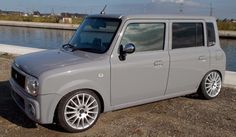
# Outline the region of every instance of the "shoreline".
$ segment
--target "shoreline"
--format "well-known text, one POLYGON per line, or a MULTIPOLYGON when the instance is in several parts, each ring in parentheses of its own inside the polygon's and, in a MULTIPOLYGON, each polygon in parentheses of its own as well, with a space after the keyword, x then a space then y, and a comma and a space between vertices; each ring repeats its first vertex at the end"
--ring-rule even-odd
MULTIPOLYGON (((27 22, 11 21, 6 21, 0 20, 0 26, 4 26, 19 27, 33 28, 50 29, 67 30, 72 30, 72 31, 77 29, 79 26, 79 24, 68 24, 52 23, 48 23, 32 22, 27 22)), ((221 38, 236 39, 236 31, 224 30, 219 30, 219 37, 221 38)))
POLYGON ((28 22, 12 21, 6 21, 0 20, 0 26, 4 26, 19 27, 34 28, 49 29, 67 30, 75 30, 77 29, 79 25, 77 24, 68 24, 52 23, 48 23, 32 22, 28 22))

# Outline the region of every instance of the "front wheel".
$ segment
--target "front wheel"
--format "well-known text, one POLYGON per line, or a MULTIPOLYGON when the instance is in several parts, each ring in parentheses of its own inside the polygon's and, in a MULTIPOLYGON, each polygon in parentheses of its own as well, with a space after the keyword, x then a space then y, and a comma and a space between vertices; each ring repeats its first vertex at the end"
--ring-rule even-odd
POLYGON ((96 94, 93 92, 89 90, 85 90, 83 91, 79 91, 73 92, 63 97, 58 106, 58 121, 61 126, 66 130, 70 132, 80 132, 88 129, 92 127, 96 122, 99 116, 101 110, 101 106, 100 101, 96 94))
POLYGON ((200 86, 199 94, 205 98, 206 99, 211 99, 216 98, 219 94, 221 90, 222 84, 222 79, 219 73, 215 71, 210 71, 212 72, 207 73, 203 79, 201 83, 201 88, 200 86))

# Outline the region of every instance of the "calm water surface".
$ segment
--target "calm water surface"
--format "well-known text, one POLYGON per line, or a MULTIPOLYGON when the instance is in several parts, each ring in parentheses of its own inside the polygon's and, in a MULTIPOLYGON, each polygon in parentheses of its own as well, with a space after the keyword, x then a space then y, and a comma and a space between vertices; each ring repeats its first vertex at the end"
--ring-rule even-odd
POLYGON ((225 51, 227 64, 226 69, 230 71, 236 71, 236 39, 220 39, 221 43, 221 46, 224 51, 225 51))
POLYGON ((3 44, 19 45, 20 46, 31 47, 47 49, 54 49, 59 47, 63 44, 67 43, 73 34, 74 33, 73 31, 65 30, 42 29, 34 28, 11 27, 6 26, 0 26, 0 43, 3 44))
MULTIPOLYGON (((23 46, 28 47, 33 47, 47 49, 54 49, 58 48, 63 44, 67 43, 70 39, 71 37, 74 33, 74 31, 64 30, 41 29, 34 28, 30 28, 14 27, 0 26, 0 44, 6 44, 23 46)), ((221 39, 221 45, 226 54, 227 60, 227 70, 234 71, 236 71, 236 39, 221 39)))

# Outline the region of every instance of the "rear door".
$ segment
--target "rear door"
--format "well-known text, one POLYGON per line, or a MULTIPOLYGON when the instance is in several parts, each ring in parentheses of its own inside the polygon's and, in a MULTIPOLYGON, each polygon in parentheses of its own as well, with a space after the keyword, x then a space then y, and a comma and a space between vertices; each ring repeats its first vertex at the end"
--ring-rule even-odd
POLYGON ((113 106, 118 106, 120 105, 124 107, 135 105, 142 103, 147 102, 151 99, 159 96, 163 96, 166 89, 167 84, 167 80, 169 68, 169 55, 165 45, 168 45, 168 35, 165 33, 168 31, 167 22, 166 20, 128 20, 125 24, 124 28, 120 34, 124 34, 119 38, 115 48, 111 57, 111 102, 113 106), (133 43, 136 48, 135 52, 127 55, 126 60, 122 61, 119 58, 118 46, 125 45, 129 43, 133 43))
POLYGON ((171 22, 171 26, 172 30, 171 37, 172 41, 170 44, 170 52, 169 50, 170 58, 170 70, 167 90, 166 93, 167 95, 174 94, 179 94, 195 92, 198 87, 200 82, 209 69, 209 53, 208 49, 206 45, 206 36, 203 34, 206 34, 205 25, 204 21, 200 20, 189 21, 189 20, 184 21, 182 20, 180 21, 176 20, 171 22))

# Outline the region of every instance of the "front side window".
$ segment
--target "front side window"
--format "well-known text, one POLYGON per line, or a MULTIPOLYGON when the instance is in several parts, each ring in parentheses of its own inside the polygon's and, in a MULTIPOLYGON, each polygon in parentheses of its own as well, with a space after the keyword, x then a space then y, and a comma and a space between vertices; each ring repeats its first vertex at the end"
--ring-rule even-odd
POLYGON ((149 51, 162 50, 164 49, 165 30, 165 24, 163 23, 131 23, 133 24, 129 24, 126 29, 123 37, 121 43, 123 45, 127 45, 125 44, 131 43, 135 45, 135 52, 149 51))
POLYGON ((99 53, 105 53, 109 48, 118 29, 120 25, 121 21, 120 19, 100 18, 86 18, 81 25, 74 35, 69 43, 70 45, 74 46, 74 49, 76 49, 88 52, 99 53))
POLYGON ((201 23, 173 23, 172 30, 173 31, 172 36, 172 49, 184 48, 195 47, 204 46, 204 33, 203 24, 201 23))
POLYGON ((216 43, 216 39, 214 25, 213 23, 208 23, 206 24, 207 26, 207 32, 208 42, 208 46, 214 45, 215 41, 216 43))

